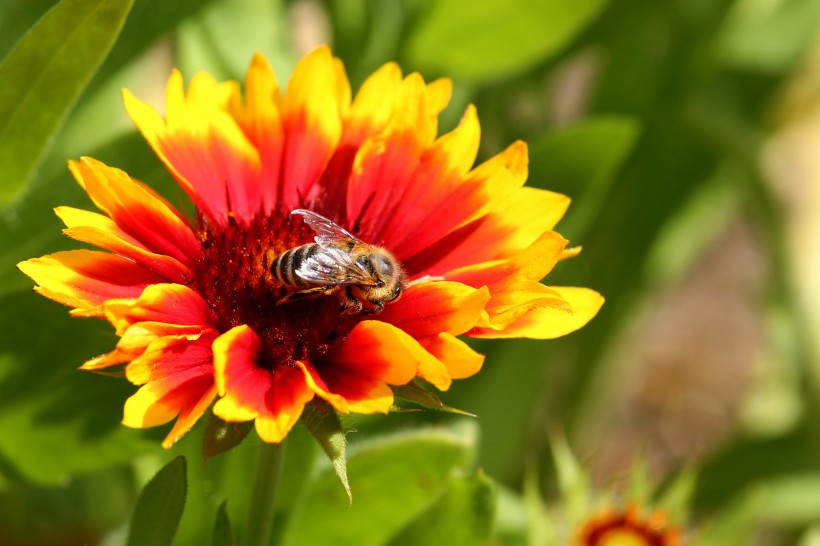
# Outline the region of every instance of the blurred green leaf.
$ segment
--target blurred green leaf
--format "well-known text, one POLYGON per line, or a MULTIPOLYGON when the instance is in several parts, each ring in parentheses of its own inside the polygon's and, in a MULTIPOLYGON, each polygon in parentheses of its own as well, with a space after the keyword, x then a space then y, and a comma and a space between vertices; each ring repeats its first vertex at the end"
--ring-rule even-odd
POLYGON ((756 523, 760 521, 762 503, 762 499, 759 491, 746 490, 738 492, 734 499, 725 504, 709 521, 700 526, 694 542, 695 546, 725 546, 730 545, 744 546, 751 543, 756 523))
POLYGON ((42 546, 63 545, 69 535, 78 544, 100 544, 130 517, 138 492, 132 473, 124 464, 112 468, 74 475, 59 486, 14 485, 0 492, 0 543, 5 546, 18 545, 42 546))
POLYGON ((801 539, 798 546, 820 546, 820 527, 815 525, 808 530, 806 532, 801 539))
POLYGON ((453 480, 448 489, 438 500, 421 513, 392 539, 387 544, 391 546, 413 546, 446 542, 447 546, 480 546, 489 544, 494 529, 496 510, 496 497, 495 484, 480 470, 472 476, 453 480))
POLYGON ((211 458, 217 455, 225 452, 237 446, 244 441, 248 434, 253 429, 253 421, 239 422, 225 422, 210 411, 207 418, 205 430, 202 439, 202 452, 203 460, 207 462, 211 458))
POLYGON ((426 408, 441 411, 463 415, 471 417, 475 417, 475 415, 446 405, 442 402, 438 396, 424 388, 415 382, 411 382, 405 385, 397 386, 392 387, 395 396, 402 399, 412 402, 426 408))
POLYGON ((762 512, 767 521, 788 525, 806 525, 820 521, 820 472, 806 472, 767 479, 761 488, 761 496, 762 512))
MULTIPOLYGON (((117 42, 92 83, 90 87, 95 88, 101 84, 113 74, 149 48, 165 35, 172 32, 179 27, 182 22, 195 15, 204 7, 217 2, 217 0, 176 0, 172 2, 161 0, 140 0, 135 3, 117 42)), ((161 74, 162 79, 168 74, 161 74)))
POLYGON ((4 0, 0 5, 0 59, 4 58, 7 54, 34 24, 55 4, 58 0, 4 0))
POLYGON ((541 492, 541 482, 539 478, 537 465, 530 463, 526 465, 524 476, 522 506, 525 516, 525 530, 528 544, 549 544, 548 539, 555 536, 555 527, 547 515, 547 507, 541 492))
POLYGON ((618 172, 633 150, 640 132, 638 122, 635 118, 620 116, 597 116, 534 139, 529 145, 530 165, 530 184, 568 195, 573 199, 571 207, 560 225, 560 232, 575 242, 583 242, 585 235, 604 203, 618 172))
POLYGON ((242 79, 253 55, 257 51, 263 53, 285 82, 297 60, 287 36, 289 20, 282 0, 223 0, 212 3, 200 12, 197 17, 186 21, 179 28, 176 41, 177 45, 178 67, 186 74, 192 75, 198 71, 205 70, 218 79, 242 79))
POLYGON ((352 495, 347 473, 346 446, 345 432, 337 414, 334 409, 325 403, 320 404, 314 403, 307 408, 302 420, 306 427, 316 439, 327 456, 348 496, 348 501, 352 504, 352 495))
POLYGON ((163 546, 170 545, 175 534, 184 509, 187 492, 186 462, 184 457, 179 456, 162 468, 146 485, 141 493, 136 506, 127 543, 128 546, 163 546))
POLYGON ((511 0, 504 2, 493 0, 439 0, 434 2, 415 27, 411 29, 403 53, 409 64, 429 72, 458 77, 477 82, 496 79, 526 70, 554 54, 568 43, 596 17, 607 4, 607 0, 511 0))
MULTIPOLYGON (((532 532, 531 508, 529 499, 522 499, 517 493, 501 485, 496 483, 497 498, 495 541, 499 544, 505 546, 525 546, 531 544, 537 544, 546 545, 546 535, 540 535, 538 531, 532 532), (538 542, 533 541, 537 538, 538 542)), ((536 525, 547 524, 545 513, 538 509, 536 525)))
POLYGON ((159 440, 148 433, 124 427, 120 424, 123 404, 135 388, 125 380, 79 371, 78 366, 87 359, 113 347, 115 340, 109 325, 97 320, 82 321, 70 318, 65 308, 29 290, 0 296, 0 364, 0 453, 0 483, 27 481, 55 485, 65 482, 71 473, 97 469, 133 458, 135 454, 159 449, 159 440))
POLYGON ((217 512, 214 528, 212 546, 234 546, 235 542, 233 536, 230 521, 226 507, 226 501, 222 501, 217 512))
POLYGON ((670 216, 646 258, 646 277, 655 286, 663 286, 675 281, 688 272, 690 268, 709 246, 713 241, 715 234, 722 232, 733 218, 733 212, 738 211, 739 199, 737 181, 738 173, 727 166, 721 168, 691 196, 683 208, 670 216))
POLYGON ((657 500, 658 506, 661 506, 673 522, 684 522, 689 520, 691 509, 691 502, 697 478, 697 471, 690 467, 685 467, 663 491, 657 500))
POLYGON ((43 17, 26 35, 0 65, 0 81, 6 82, 0 88, 0 176, 5 181, 0 188, 0 203, 9 201, 19 196, 38 165, 42 156, 77 99, 107 55, 117 37, 134 0, 63 0, 43 17))
POLYGON ((781 73, 793 68, 801 61, 806 50, 816 38, 818 21, 820 21, 820 4, 814 0, 793 0, 773 2, 763 2, 752 0, 740 0, 735 2, 720 37, 719 44, 722 60, 736 68, 772 73, 781 73))
POLYGON ((457 430, 439 429, 423 429, 376 438, 351 447, 348 453, 348 472, 356 494, 354 503, 349 506, 347 497, 338 486, 338 480, 329 464, 314 477, 298 509, 290 520, 281 544, 292 546, 307 544, 333 544, 337 546, 374 546, 382 544, 421 512, 447 488, 454 471, 466 471, 473 458, 475 446, 475 427, 465 427, 457 430), (317 514, 321 514, 321 523, 317 523, 317 514))
POLYGON ((564 435, 555 434, 550 439, 550 444, 552 451, 560 496, 567 517, 570 522, 578 522, 583 520, 584 516, 588 513, 590 502, 589 490, 590 486, 590 477, 581 465, 572 451, 564 435))

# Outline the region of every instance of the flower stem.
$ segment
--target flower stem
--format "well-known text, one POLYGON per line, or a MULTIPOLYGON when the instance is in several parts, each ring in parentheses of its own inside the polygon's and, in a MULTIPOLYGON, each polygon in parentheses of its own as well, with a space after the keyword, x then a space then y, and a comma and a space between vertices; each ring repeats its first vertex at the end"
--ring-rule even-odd
POLYGON ((285 442, 283 441, 279 444, 261 442, 256 470, 256 476, 249 509, 246 542, 247 546, 269 546, 274 520, 276 496, 283 463, 285 448, 285 442))

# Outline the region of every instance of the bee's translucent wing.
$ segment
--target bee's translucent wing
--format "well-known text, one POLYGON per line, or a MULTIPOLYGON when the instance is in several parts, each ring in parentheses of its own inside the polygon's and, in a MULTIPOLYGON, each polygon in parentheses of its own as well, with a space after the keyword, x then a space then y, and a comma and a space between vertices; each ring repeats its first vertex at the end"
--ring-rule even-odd
POLYGON ((352 241, 358 243, 362 243, 359 239, 349 232, 331 220, 315 212, 305 209, 295 209, 289 214, 301 216, 304 222, 316 232, 314 239, 317 244, 324 245, 330 243, 342 241, 352 241))
POLYGON ((316 285, 353 285, 374 286, 376 282, 371 273, 351 255, 350 249, 346 245, 346 241, 323 244, 319 246, 319 250, 304 260, 294 272, 295 275, 307 282, 316 285))

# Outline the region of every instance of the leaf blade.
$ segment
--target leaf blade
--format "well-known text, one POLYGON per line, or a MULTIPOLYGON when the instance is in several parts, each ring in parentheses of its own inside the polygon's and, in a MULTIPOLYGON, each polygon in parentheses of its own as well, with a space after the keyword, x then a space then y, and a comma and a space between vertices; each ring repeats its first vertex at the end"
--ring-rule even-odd
POLYGON ((180 521, 184 508, 187 491, 187 464, 184 456, 178 456, 159 471, 145 486, 139 496, 132 521, 127 546, 170 546, 180 521))
POLYGON ((447 491, 439 499, 420 514, 406 527, 388 542, 388 546, 410 546, 420 544, 435 544, 445 537, 448 544, 463 546, 485 546, 489 544, 494 528, 496 512, 496 492, 495 483, 481 471, 465 478, 455 479, 447 491))
POLYGON ((20 41, 0 65, 0 81, 17 83, 0 87, 0 170, 4 183, 0 188, 0 203, 11 201, 21 194, 71 109, 111 49, 133 4, 133 0, 63 0, 46 14, 20 41))
POLYGON ((480 82, 511 75, 524 71, 558 52, 603 10, 609 0, 514 0, 503 2, 492 0, 474 0, 466 10, 464 0, 438 0, 426 15, 412 30, 403 52, 409 64, 430 71, 480 82))

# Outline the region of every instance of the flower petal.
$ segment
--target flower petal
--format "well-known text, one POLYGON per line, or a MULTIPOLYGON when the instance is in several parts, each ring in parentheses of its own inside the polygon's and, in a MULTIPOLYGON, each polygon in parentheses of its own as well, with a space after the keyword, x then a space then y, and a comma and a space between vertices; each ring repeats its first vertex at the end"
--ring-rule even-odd
POLYGON ((560 337, 570 333, 582 327, 594 317, 604 302, 604 298, 596 292, 586 288, 564 287, 547 287, 561 298, 565 305, 561 307, 550 305, 538 305, 521 314, 517 319, 499 330, 493 328, 479 327, 468 333, 471 337, 488 338, 500 338, 523 337, 535 339, 550 339, 560 337))
POLYGON ((22 262, 16 265, 22 272, 32 278, 39 286, 35 288, 41 294, 60 303, 74 308, 71 314, 87 316, 103 316, 102 303, 113 298, 137 298, 148 285, 162 282, 162 278, 129 260, 113 254, 87 250, 73 250, 60 252, 22 262))
POLYGON ((214 317, 208 305, 196 291, 184 285, 172 284, 156 284, 147 287, 135 302, 111 302, 105 306, 106 317, 116 327, 119 336, 129 327, 139 322, 154 322, 177 325, 190 326, 202 326, 201 330, 214 323, 214 317))
POLYGON ((279 84, 273 69, 263 55, 256 53, 247 71, 245 81, 245 100, 237 88, 231 98, 230 111, 248 138, 259 151, 261 163, 261 184, 259 191, 261 202, 261 210, 266 213, 271 213, 277 202, 277 189, 281 183, 280 175, 285 138, 281 112, 282 102, 279 84))
POLYGON ((399 385, 406 384, 415 377, 420 367, 441 368, 441 373, 447 374, 441 364, 418 344, 416 340, 398 328, 380 321, 368 320, 357 324, 344 341, 316 368, 306 363, 299 363, 311 388, 341 412, 371 413, 388 411, 393 402, 392 392, 387 385, 399 385))
POLYGON ((215 398, 216 390, 213 384, 212 369, 192 369, 187 373, 179 373, 149 383, 140 388, 137 392, 126 400, 122 424, 133 428, 144 428, 164 424, 178 416, 177 422, 163 442, 162 447, 169 448, 191 428, 215 398))
POLYGON ((442 332, 437 335, 418 340, 424 348, 443 363, 449 376, 453 379, 461 379, 469 377, 480 371, 485 357, 472 349, 463 341, 448 333, 442 332))
POLYGON ((190 269, 173 257, 154 252, 147 248, 139 241, 124 231, 112 220, 104 215, 70 207, 58 207, 54 210, 67 227, 63 232, 68 236, 76 240, 88 243, 128 258, 161 276, 167 281, 184 283, 189 282, 194 278, 190 269))
POLYGON ((172 206, 152 190, 132 179, 123 171, 109 167, 102 163, 90 158, 85 157, 78 161, 69 161, 69 168, 76 179, 89 195, 97 207, 104 212, 116 223, 117 227, 141 243, 142 247, 155 253, 162 254, 175 258, 190 270, 194 268, 201 255, 201 248, 192 229, 172 206))
POLYGON ((379 316, 379 320, 395 325, 415 338, 434 336, 441 332, 446 332, 457 335, 464 333, 476 325, 482 315, 485 306, 490 299, 489 290, 485 287, 477 289, 462 283, 447 281, 422 282, 410 286, 399 301, 386 307, 379 316))
POLYGON ((350 106, 351 94, 350 85, 341 62, 333 57, 328 46, 322 46, 307 55, 296 67, 287 86, 283 100, 282 114, 286 138, 284 150, 279 202, 283 203, 286 210, 297 208, 303 201, 309 201, 317 196, 319 188, 317 184, 323 171, 330 160, 341 138, 343 121, 350 106))
POLYGON ((134 384, 141 385, 174 374, 188 371, 199 366, 208 366, 212 370, 213 353, 211 347, 218 334, 214 329, 204 331, 194 339, 184 335, 164 336, 156 339, 150 343, 139 357, 133 360, 125 367, 126 378, 134 384))
POLYGON ((398 200, 413 206, 398 206, 388 218, 381 234, 384 244, 396 249, 399 258, 404 259, 429 246, 470 218, 477 208, 482 208, 485 198, 474 184, 464 178, 472 166, 476 156, 480 139, 480 129, 475 108, 470 104, 457 128, 437 139, 422 155, 406 187, 393 189, 398 195, 398 200))
POLYGON ((214 370, 217 389, 222 398, 214 405, 214 413, 225 421, 245 421, 254 419, 257 432, 265 442, 280 442, 299 419, 305 405, 314 395, 307 385, 301 372, 295 368, 277 367, 273 371, 260 367, 261 340, 248 325, 240 325, 221 335, 213 344, 214 356, 214 370))
POLYGON ((212 331, 194 340, 163 338, 154 342, 145 353, 126 368, 126 373, 132 382, 146 384, 126 401, 123 422, 126 426, 141 428, 163 424, 178 416, 177 421, 163 443, 163 447, 168 448, 190 429, 201 416, 216 396, 213 374, 211 343, 217 332, 212 331))
POLYGON ((411 73, 400 85, 393 114, 382 133, 364 142, 357 153, 348 184, 347 205, 347 218, 359 226, 359 236, 366 241, 378 242, 390 217, 395 213, 403 195, 411 180, 425 150, 433 144, 437 130, 437 115, 427 108, 424 98, 427 89, 420 75, 411 73))
MULTIPOLYGON (((523 187, 517 189, 505 198, 494 200, 495 208, 488 214, 451 232, 404 262, 407 269, 418 275, 442 275, 453 269, 488 261, 518 255, 551 230, 564 213, 569 204, 569 198, 560 194, 534 188, 523 187)), ((450 210, 451 205, 445 205, 445 210, 450 210)))
POLYGON ((493 298, 505 286, 523 279, 534 280, 539 280, 552 270, 562 255, 568 241, 555 232, 550 231, 543 234, 537 242, 513 257, 474 264, 446 272, 446 279, 463 283, 473 287, 488 286, 493 298))
POLYGON ((226 224, 230 212, 241 218, 249 218, 260 210, 261 167, 259 154, 231 115, 226 111, 230 96, 234 93, 235 83, 218 84, 208 75, 200 72, 192 79, 187 96, 184 92, 182 76, 176 69, 168 80, 165 120, 149 106, 135 98, 127 89, 123 93, 126 110, 145 138, 198 207, 216 224, 226 224))

